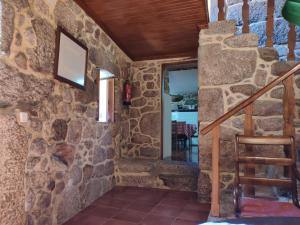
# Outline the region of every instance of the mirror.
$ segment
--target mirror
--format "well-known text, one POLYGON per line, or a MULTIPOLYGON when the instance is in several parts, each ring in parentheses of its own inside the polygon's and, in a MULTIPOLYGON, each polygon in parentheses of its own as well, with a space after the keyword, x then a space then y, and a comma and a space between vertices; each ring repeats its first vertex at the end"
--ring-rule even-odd
POLYGON ((56 49, 55 72, 55 78, 59 80, 81 89, 85 89, 86 79, 87 62, 88 50, 86 46, 85 46, 77 40, 70 34, 64 30, 60 26, 57 30, 56 45, 56 49))

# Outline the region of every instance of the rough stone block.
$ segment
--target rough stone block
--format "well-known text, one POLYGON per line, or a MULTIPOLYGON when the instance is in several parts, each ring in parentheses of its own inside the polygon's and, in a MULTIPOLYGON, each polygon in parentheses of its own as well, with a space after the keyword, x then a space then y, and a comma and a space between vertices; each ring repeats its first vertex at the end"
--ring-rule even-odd
POLYGON ((257 35, 252 33, 247 33, 249 34, 243 34, 230 37, 225 39, 224 42, 224 43, 230 47, 236 48, 249 47, 257 47, 258 45, 258 37, 257 35))
POLYGON ((142 115, 140 122, 140 129, 142 134, 148 135, 152 137, 153 138, 159 138, 160 136, 161 131, 160 124, 160 112, 149 112, 151 113, 146 113, 142 115))
POLYGON ((127 159, 119 159, 117 163, 120 173, 136 173, 151 172, 154 168, 156 166, 156 162, 155 161, 139 159, 125 160, 127 159))
POLYGON ((245 84, 241 85, 235 85, 230 87, 230 90, 234 93, 239 93, 243 94, 247 96, 250 96, 254 94, 257 90, 257 89, 254 85, 250 84, 245 84))
POLYGON ((188 191, 196 191, 197 189, 197 177, 189 176, 176 175, 164 174, 160 174, 159 177, 163 182, 165 186, 170 188, 171 189, 175 190, 188 191))
POLYGON ((270 95, 272 98, 281 99, 283 98, 284 90, 284 88, 282 87, 278 87, 280 88, 273 89, 270 94, 270 95))
POLYGON ((37 40, 37 45, 34 49, 30 49, 27 51, 29 58, 29 63, 31 68, 38 72, 40 72, 53 73, 54 69, 55 47, 55 31, 51 24, 41 18, 38 18, 32 21, 33 27, 37 40))
POLYGON ((254 110, 253 115, 256 116, 267 116, 278 115, 282 115, 283 111, 282 103, 277 101, 263 100, 259 100, 255 102, 254 106, 254 110))
POLYGON ((19 102, 27 104, 34 103, 38 102, 39 103, 44 99, 49 96, 53 89, 53 82, 45 79, 40 79, 35 77, 31 75, 26 75, 6 65, 2 62, 0 62, 0 70, 1 74, 0 81, 2 84, 0 87, 0 97, 2 101, 15 103, 19 102))
POLYGON ((279 131, 283 129, 283 119, 281 118, 268 118, 266 119, 259 119, 256 121, 259 128, 265 131, 279 131))
MULTIPOLYGON (((295 66, 298 64, 295 62, 285 62, 279 61, 274 63, 273 63, 271 67, 271 73, 274 75, 278 76, 282 75, 290 70, 295 66)), ((299 73, 298 71, 297 75, 299 73)))
POLYGON ((4 1, 1 1, 1 7, 2 5, 1 12, 1 27, 0 48, 1 54, 8 54, 10 53, 10 49, 13 38, 14 30, 14 19, 15 15, 14 10, 9 4, 4 1))
POLYGON ((223 98, 222 89, 218 88, 209 89, 211 88, 207 89, 202 89, 200 90, 199 103, 200 107, 199 108, 199 119, 201 122, 208 121, 212 121, 216 119, 224 113, 224 102, 223 98))
POLYGON ((266 47, 264 48, 260 48, 258 49, 260 56, 260 58, 266 61, 271 61, 280 59, 279 58, 279 56, 277 50, 273 48, 266 47))
POLYGON ((209 28, 205 30, 204 29, 204 34, 210 35, 211 34, 234 34, 236 30, 235 23, 235 21, 216 21, 218 22, 209 23, 209 28))
POLYGON ((255 71, 256 67, 257 55, 256 51, 248 50, 222 50, 221 45, 217 44, 208 44, 200 48, 200 56, 201 61, 199 71, 200 69, 200 86, 213 85, 220 85, 236 83, 248 78, 252 77, 255 71))

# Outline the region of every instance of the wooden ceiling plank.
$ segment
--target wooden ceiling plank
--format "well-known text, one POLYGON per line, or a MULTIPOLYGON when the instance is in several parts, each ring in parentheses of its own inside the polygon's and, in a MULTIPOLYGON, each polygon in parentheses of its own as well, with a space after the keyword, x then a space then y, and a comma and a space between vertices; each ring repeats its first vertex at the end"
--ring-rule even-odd
POLYGON ((206 26, 208 22, 206 3, 204 0, 136 0, 79 0, 75 0, 102 28, 119 46, 131 59, 140 59, 170 57, 194 56, 197 54, 198 42, 199 25, 206 26))

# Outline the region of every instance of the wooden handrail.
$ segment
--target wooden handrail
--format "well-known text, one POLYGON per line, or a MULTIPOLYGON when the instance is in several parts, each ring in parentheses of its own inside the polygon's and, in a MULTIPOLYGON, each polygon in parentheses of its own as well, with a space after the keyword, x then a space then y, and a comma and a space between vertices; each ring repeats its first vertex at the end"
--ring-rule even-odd
POLYGON ((279 76, 278 78, 274 80, 251 96, 247 99, 243 101, 225 114, 201 130, 200 132, 202 135, 206 135, 209 132, 214 128, 218 126, 225 121, 252 103, 267 92, 295 73, 299 70, 300 70, 300 63, 293 68, 291 70, 284 74, 279 76))

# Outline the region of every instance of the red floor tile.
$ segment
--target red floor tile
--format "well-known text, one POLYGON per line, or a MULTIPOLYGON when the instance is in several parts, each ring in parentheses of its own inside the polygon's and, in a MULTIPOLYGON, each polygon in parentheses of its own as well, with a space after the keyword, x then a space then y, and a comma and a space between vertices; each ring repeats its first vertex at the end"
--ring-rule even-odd
POLYGON ((198 219, 204 222, 203 218, 207 218, 209 211, 206 204, 198 204, 196 201, 196 193, 147 188, 125 187, 117 187, 107 193, 96 201, 86 209, 79 213, 64 225, 187 225, 196 224, 198 219))
POLYGON ((195 210, 192 210, 184 209, 181 213, 178 218, 192 221, 206 221, 208 216, 208 214, 204 212, 200 212, 195 210))
POLYGON ((137 200, 139 201, 135 201, 130 204, 127 208, 127 209, 132 210, 134 210, 146 213, 150 212, 155 206, 157 204, 153 203, 149 203, 148 201, 143 201, 137 200))
POLYGON ((184 208, 188 203, 188 201, 177 199, 171 199, 165 198, 158 204, 163 205, 170 206, 180 208, 184 208))
POLYGON ((172 225, 197 225, 200 223, 196 222, 182 219, 176 219, 173 223, 172 225))
POLYGON ((243 198, 242 200, 241 209, 242 213, 241 214, 242 217, 300 217, 300 210, 297 208, 291 203, 283 202, 279 202, 262 199, 243 198))
POLYGON ((168 217, 164 217, 155 215, 151 215, 151 214, 149 215, 145 218, 142 220, 141 224, 144 225, 171 225, 172 223, 175 219, 175 218, 168 217))
POLYGON ((169 206, 163 205, 158 205, 149 213, 156 215, 164 217, 174 217, 174 218, 178 216, 179 216, 180 212, 181 214, 181 209, 176 207, 169 206))
POLYGON ((124 221, 112 219, 108 221, 104 224, 102 225, 137 225, 137 223, 133 223, 126 221, 124 221))
POLYGON ((196 201, 193 201, 187 204, 184 208, 185 209, 192 210, 196 210, 202 212, 207 212, 209 214, 211 208, 210 204, 207 204, 199 203, 195 200, 196 201))
POLYGON ((108 206, 110 207, 122 209, 127 207, 131 204, 133 200, 123 200, 110 197, 104 197, 106 198, 101 198, 94 202, 93 205, 99 205, 108 206))
POLYGON ((137 223, 141 221, 146 215, 146 213, 141 212, 133 210, 123 210, 115 216, 114 215, 114 219, 126 221, 137 223))
POLYGON ((81 213, 87 213, 85 214, 93 215, 106 218, 111 218, 119 213, 120 209, 106 206, 94 205, 94 208, 91 210, 87 212, 88 211, 84 211, 81 213))

